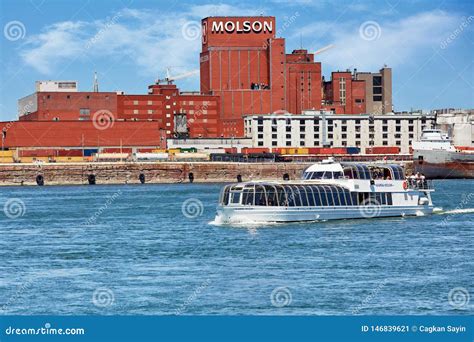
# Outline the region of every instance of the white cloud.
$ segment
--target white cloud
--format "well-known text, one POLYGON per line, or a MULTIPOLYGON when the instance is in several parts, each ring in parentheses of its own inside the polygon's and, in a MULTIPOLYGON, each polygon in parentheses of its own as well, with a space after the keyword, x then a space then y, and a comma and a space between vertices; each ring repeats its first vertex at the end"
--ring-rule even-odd
POLYGON ((179 73, 199 67, 199 52, 201 48, 200 33, 200 21, 202 17, 218 15, 236 15, 255 14, 261 10, 243 7, 238 7, 222 4, 220 5, 211 5, 193 6, 186 12, 164 14, 152 10, 124 9, 108 18, 91 22, 81 21, 67 21, 53 24, 44 28, 41 33, 29 37, 23 46, 20 55, 24 62, 38 71, 44 74, 54 75, 76 61, 98 58, 106 58, 118 63, 132 63, 143 74, 162 74, 167 66, 173 66, 172 74, 179 73), (182 28, 187 24, 190 31, 185 31, 192 35, 185 37, 182 28))
MULTIPOLYGON (((461 17, 441 11, 433 11, 418 14, 395 21, 375 21, 379 28, 374 26, 377 38, 361 34, 360 28, 364 21, 333 25, 329 22, 309 25, 301 29, 308 36, 319 37, 322 31, 327 34, 324 40, 325 45, 333 43, 335 47, 318 56, 326 70, 353 68, 370 71, 377 70, 385 64, 394 67, 402 65, 421 62, 416 57, 428 52, 432 54, 434 49, 438 49, 441 43, 461 21, 461 17)), ((317 39, 317 45, 314 41, 309 48, 315 50, 321 47, 321 40, 317 39)))

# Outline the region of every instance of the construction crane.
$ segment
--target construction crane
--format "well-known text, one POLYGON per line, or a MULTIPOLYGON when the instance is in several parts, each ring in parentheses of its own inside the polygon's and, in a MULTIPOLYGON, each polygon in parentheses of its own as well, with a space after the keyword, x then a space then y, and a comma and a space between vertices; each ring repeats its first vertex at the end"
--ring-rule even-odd
POLYGON ((199 73, 200 71, 200 69, 195 69, 193 70, 179 75, 173 76, 170 75, 170 67, 167 67, 166 70, 166 77, 163 79, 157 79, 156 84, 161 84, 165 83, 167 84, 171 84, 174 82, 173 81, 189 77, 199 73))

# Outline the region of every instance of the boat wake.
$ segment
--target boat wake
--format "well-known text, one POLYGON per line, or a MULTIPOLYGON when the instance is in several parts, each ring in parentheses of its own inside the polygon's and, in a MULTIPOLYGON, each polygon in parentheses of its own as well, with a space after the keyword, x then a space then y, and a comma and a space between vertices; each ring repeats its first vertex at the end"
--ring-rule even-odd
POLYGON ((433 214, 444 215, 463 214, 465 214, 474 213, 474 208, 452 209, 454 210, 444 210, 441 208, 434 208, 433 210, 433 214))

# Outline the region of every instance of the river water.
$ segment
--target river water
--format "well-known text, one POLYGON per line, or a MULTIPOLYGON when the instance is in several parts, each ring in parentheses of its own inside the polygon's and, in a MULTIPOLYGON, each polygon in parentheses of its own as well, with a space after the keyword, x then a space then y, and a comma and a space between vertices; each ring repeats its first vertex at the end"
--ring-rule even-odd
POLYGON ((240 227, 217 226, 212 223, 221 184, 190 184, 156 185, 10 187, 0 188, 0 204, 4 210, 0 214, 0 314, 264 314, 268 315, 295 314, 309 315, 400 314, 472 314, 474 297, 474 187, 473 180, 446 180, 435 182, 436 191, 433 196, 436 207, 443 207, 444 214, 421 217, 334 221, 329 222, 240 227))

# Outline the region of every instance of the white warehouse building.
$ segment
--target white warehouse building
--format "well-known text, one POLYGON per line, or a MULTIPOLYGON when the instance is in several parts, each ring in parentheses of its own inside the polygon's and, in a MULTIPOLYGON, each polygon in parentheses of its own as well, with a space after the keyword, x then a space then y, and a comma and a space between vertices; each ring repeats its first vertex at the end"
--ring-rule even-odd
POLYGON ((394 146, 399 147, 401 153, 409 153, 412 141, 419 139, 424 128, 432 128, 436 119, 434 115, 413 114, 355 115, 335 114, 331 112, 310 110, 299 115, 287 114, 245 115, 244 120, 244 126, 245 136, 252 139, 252 146, 257 147, 273 148, 290 147, 359 147, 362 151, 372 146, 394 146))

